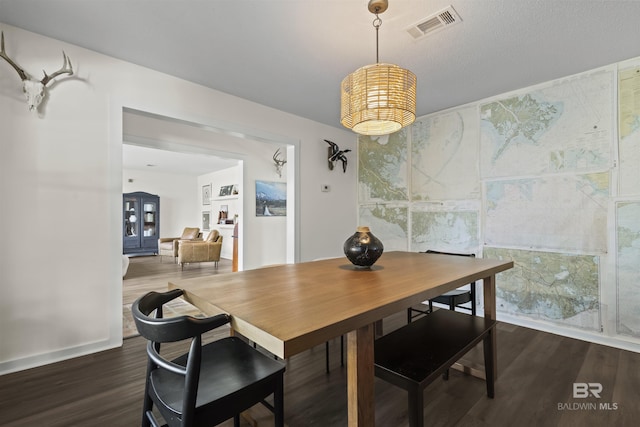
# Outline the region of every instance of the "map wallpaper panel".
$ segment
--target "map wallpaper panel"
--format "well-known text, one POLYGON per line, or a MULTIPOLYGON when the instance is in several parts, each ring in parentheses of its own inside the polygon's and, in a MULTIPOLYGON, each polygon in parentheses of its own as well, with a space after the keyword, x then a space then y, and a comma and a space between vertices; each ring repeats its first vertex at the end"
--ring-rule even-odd
POLYGON ((358 136, 358 176, 360 225, 368 225, 388 250, 424 251, 428 249, 475 254, 482 257, 514 260, 514 268, 497 276, 497 318, 570 335, 574 331, 582 331, 594 337, 623 338, 640 344, 640 58, 638 58, 418 118, 412 125, 392 135, 377 137, 358 136))

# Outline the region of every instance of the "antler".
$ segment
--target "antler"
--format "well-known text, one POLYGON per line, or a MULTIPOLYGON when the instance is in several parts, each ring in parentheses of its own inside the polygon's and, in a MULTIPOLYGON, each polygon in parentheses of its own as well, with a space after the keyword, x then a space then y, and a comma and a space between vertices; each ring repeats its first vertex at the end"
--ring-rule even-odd
POLYGON ((26 72, 7 56, 4 45, 4 34, 5 33, 1 32, 0 41, 0 57, 4 58, 18 73, 22 81, 29 80, 29 77, 26 72))
POLYGON ((285 160, 281 160, 276 157, 278 157, 280 153, 280 149, 278 148, 274 154, 273 157, 274 162, 278 165, 280 166, 284 165, 287 161, 285 160))
POLYGON ((282 160, 277 157, 280 155, 280 149, 278 148, 275 153, 274 152, 273 158, 275 165, 276 171, 281 178, 282 174, 282 170, 283 166, 288 162, 286 160, 282 160))
POLYGON ((45 86, 54 78, 62 74, 66 74, 73 75, 73 70, 72 65, 68 57, 63 50, 63 67, 57 71, 50 75, 48 75, 43 69, 44 77, 40 82, 45 86))

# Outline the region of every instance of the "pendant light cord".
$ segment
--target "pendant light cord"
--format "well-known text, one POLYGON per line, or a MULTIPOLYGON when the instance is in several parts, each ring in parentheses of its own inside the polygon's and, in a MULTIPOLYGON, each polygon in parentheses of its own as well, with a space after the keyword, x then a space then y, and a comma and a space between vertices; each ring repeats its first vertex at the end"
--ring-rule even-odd
POLYGON ((378 35, 379 31, 378 31, 382 23, 382 21, 379 17, 378 13, 375 14, 376 18, 373 21, 373 25, 376 30, 376 63, 379 63, 379 46, 378 35))

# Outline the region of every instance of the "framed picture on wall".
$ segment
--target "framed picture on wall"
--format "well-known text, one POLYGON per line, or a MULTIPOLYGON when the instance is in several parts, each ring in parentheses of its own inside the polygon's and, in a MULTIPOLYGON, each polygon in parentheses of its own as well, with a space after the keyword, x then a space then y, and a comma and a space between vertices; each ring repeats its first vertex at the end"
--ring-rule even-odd
POLYGON ((232 195, 233 185, 225 185, 227 186, 222 186, 220 189, 219 196, 227 196, 232 195))
POLYGON ((205 205, 210 205, 211 203, 211 192, 212 186, 213 185, 209 184, 208 185, 204 185, 202 188, 202 204, 205 205))
POLYGON ((276 182, 262 181, 256 180, 256 216, 286 216, 286 182, 276 182))
POLYGON ((209 231, 210 229, 210 212, 208 211, 203 211, 202 214, 202 230, 205 231, 209 231))

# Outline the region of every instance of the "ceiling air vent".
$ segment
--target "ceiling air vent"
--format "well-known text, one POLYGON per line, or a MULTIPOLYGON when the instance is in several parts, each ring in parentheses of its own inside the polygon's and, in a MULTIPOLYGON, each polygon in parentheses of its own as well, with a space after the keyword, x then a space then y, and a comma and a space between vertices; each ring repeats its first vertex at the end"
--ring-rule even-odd
POLYGON ((448 6, 448 7, 419 21, 405 30, 415 39, 418 39, 435 32, 458 23, 462 21, 460 17, 456 12, 452 6, 448 6))

